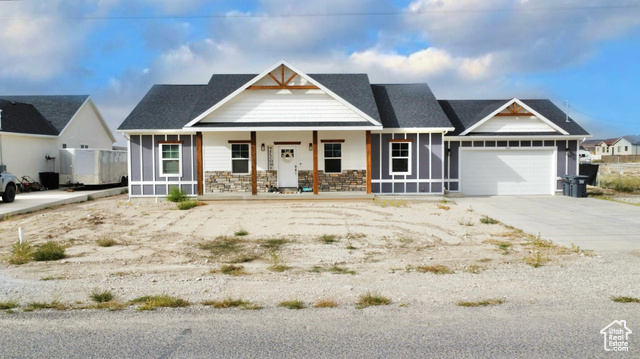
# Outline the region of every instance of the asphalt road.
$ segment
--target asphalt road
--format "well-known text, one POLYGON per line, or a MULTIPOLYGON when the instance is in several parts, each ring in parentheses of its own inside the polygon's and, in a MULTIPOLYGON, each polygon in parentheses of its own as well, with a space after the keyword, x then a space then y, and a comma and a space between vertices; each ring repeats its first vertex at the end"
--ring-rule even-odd
POLYGON ((79 311, 0 314, 0 357, 5 358, 529 358, 608 358, 614 354, 618 358, 640 357, 640 304, 620 304, 611 302, 599 307, 579 307, 569 308, 529 304, 523 307, 507 303, 497 307, 465 308, 452 305, 436 307, 406 307, 390 306, 358 310, 353 308, 288 310, 283 308, 269 308, 258 311, 225 310, 205 308, 171 309, 148 312, 123 311, 117 312, 87 310, 79 311), (629 336, 630 351, 626 353, 605 352, 600 330, 614 320, 624 319, 635 333, 629 336))
POLYGON ((573 244, 581 248, 599 251, 612 250, 619 251, 640 250, 640 206, 621 203, 591 198, 576 198, 557 195, 559 196, 505 196, 483 197, 464 197, 452 199, 458 204, 472 209, 476 212, 487 215, 504 223, 521 229, 527 232, 569 247, 573 244))

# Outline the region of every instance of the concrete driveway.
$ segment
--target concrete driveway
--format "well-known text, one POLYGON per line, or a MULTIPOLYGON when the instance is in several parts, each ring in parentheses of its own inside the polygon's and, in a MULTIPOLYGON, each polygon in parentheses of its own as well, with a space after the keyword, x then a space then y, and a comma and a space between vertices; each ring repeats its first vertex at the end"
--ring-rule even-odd
POLYGON ((521 229, 528 233, 536 235, 539 233, 543 239, 549 239, 556 243, 570 247, 572 243, 583 249, 624 251, 629 250, 640 250, 640 206, 626 204, 590 198, 577 198, 562 196, 503 196, 501 197, 468 197, 452 198, 455 202, 462 206, 470 207, 476 212, 487 215, 504 223, 521 229))

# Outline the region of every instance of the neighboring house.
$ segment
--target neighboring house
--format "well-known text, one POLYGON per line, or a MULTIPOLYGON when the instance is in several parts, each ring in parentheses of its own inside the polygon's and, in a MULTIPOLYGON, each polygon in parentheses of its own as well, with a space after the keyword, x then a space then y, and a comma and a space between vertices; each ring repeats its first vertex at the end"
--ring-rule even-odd
POLYGON ((625 136, 603 140, 599 141, 599 142, 596 146, 595 151, 596 155, 606 156, 611 155, 640 155, 640 136, 628 135, 625 136))
POLYGON ((266 191, 269 186, 284 188, 310 187, 314 193, 349 191, 391 194, 442 194, 446 190, 468 194, 552 194, 562 187, 558 176, 577 173, 579 141, 589 134, 548 100, 459 100, 438 102, 426 84, 371 85, 366 74, 305 74, 282 60, 259 75, 213 75, 207 85, 154 85, 117 130, 128 136, 130 197, 165 196, 172 186, 181 186, 190 196, 237 192, 256 193, 266 191))
POLYGON ((582 142, 580 144, 581 149, 588 151, 591 155, 595 155, 596 153, 596 149, 598 145, 602 140, 596 139, 590 139, 582 142))
POLYGON ((0 96, 0 162, 5 165, 8 172, 20 177, 27 175, 38 181, 40 172, 59 172, 59 148, 86 148, 111 149, 115 139, 90 97, 86 95, 70 96, 0 96))

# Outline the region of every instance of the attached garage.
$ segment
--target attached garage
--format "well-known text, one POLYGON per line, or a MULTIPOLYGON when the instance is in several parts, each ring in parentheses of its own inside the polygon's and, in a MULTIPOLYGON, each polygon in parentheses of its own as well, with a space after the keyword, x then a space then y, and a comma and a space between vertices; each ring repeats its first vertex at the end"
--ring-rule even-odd
POLYGON ((553 195, 555 191, 556 179, 556 148, 461 148, 460 155, 460 184, 461 192, 466 195, 553 195))

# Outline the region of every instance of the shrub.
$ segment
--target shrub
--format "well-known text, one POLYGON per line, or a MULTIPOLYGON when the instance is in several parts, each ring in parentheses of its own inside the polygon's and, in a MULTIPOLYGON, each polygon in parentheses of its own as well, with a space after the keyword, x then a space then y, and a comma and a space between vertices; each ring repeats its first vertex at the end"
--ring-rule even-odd
POLYGON ((32 260, 33 249, 31 245, 27 241, 23 241, 23 243, 18 242, 12 246, 11 255, 9 259, 9 264, 18 264, 16 265, 24 264, 32 260))
POLYGON ((167 196, 167 200, 173 202, 182 202, 187 200, 187 195, 185 191, 181 188, 177 186, 173 186, 167 196))
POLYGON ((371 306, 388 305, 391 303, 391 300, 387 298, 377 294, 372 294, 370 291, 365 294, 361 295, 356 303, 358 309, 360 309, 371 306))
POLYGON ((36 261, 50 261, 62 259, 66 257, 64 247, 52 241, 49 241, 45 243, 36 247, 35 251, 33 253, 33 259, 36 261))
POLYGON ((177 208, 180 210, 188 210, 197 206, 198 206, 198 204, 197 200, 190 200, 186 201, 182 201, 177 204, 177 208))
POLYGON ((100 290, 96 288, 91 292, 90 298, 95 302, 99 303, 103 303, 111 301, 114 297, 111 291, 107 290, 100 290))

